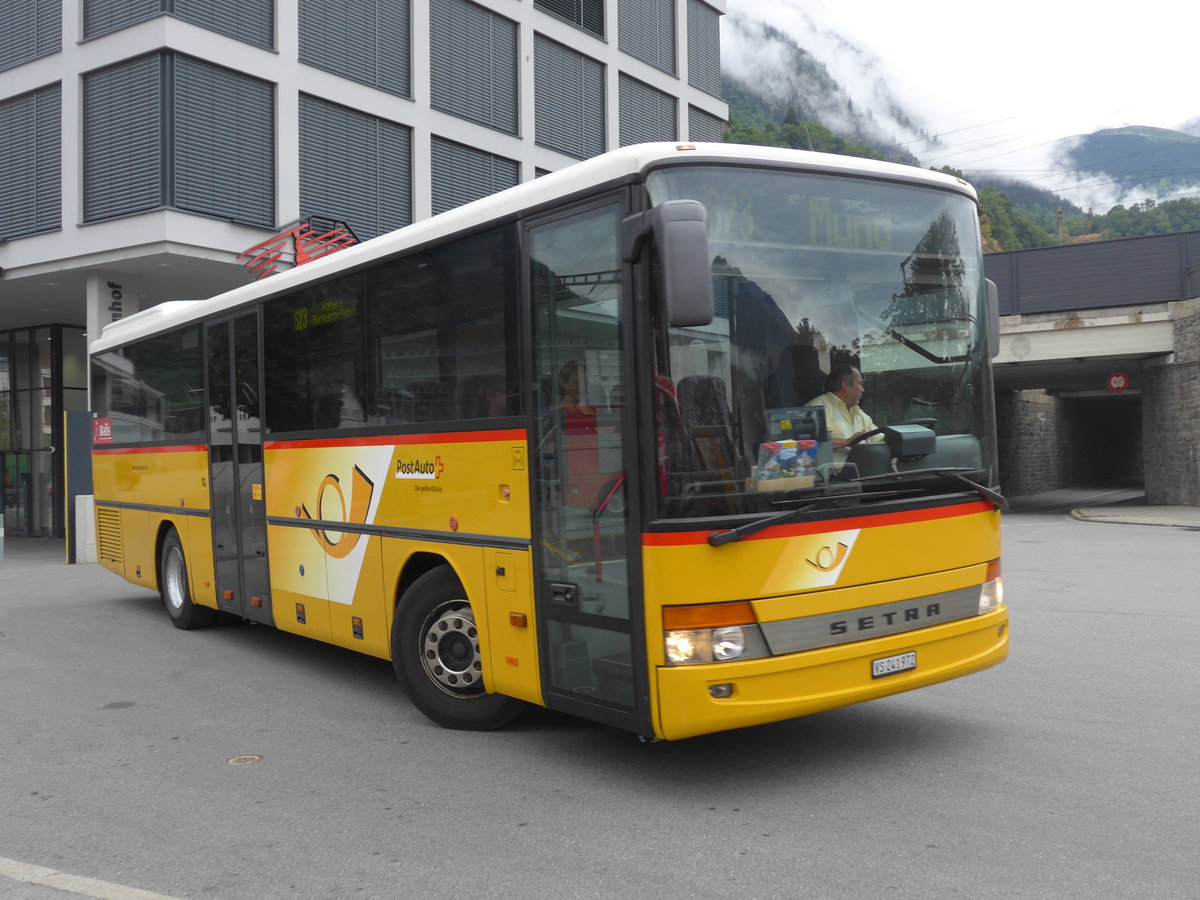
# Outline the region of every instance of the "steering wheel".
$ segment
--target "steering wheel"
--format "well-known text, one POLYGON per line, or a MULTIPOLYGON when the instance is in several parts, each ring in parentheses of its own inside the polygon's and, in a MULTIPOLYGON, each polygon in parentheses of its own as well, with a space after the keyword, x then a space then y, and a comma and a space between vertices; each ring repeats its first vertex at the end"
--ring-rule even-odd
POLYGON ((878 427, 877 428, 864 432, 849 440, 846 445, 847 447, 851 447, 875 435, 883 433, 884 428, 878 427))

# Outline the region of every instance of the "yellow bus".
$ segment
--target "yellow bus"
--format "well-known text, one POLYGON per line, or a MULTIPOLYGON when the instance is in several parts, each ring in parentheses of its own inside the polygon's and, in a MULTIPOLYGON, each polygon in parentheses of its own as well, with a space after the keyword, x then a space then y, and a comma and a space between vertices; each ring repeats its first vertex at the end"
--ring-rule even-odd
POLYGON ((389 660, 412 703, 433 721, 452 728, 495 729, 533 703, 628 730, 645 739, 675 739, 796 717, 945 681, 1001 662, 1007 654, 991 372, 999 322, 983 274, 975 192, 962 180, 916 168, 791 150, 717 144, 640 144, 609 153, 208 300, 166 302, 108 326, 91 348, 97 548, 103 566, 160 594, 176 627, 202 627, 223 613, 389 660), (845 447, 829 414, 825 380, 841 371, 862 375, 871 430, 845 447))

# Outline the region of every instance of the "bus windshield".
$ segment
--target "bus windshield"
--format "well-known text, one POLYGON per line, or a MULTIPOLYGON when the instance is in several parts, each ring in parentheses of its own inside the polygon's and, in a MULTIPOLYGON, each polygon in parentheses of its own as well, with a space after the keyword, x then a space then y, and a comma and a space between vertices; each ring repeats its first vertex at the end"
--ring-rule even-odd
POLYGON ((712 323, 696 327, 660 327, 657 332, 655 384, 660 518, 686 518, 773 512, 968 490, 964 484, 990 485, 995 479, 991 389, 988 379, 982 265, 975 206, 967 196, 947 190, 862 178, 726 166, 680 167, 651 172, 646 182, 653 205, 676 199, 698 200, 707 208, 715 307, 712 323), (861 401, 835 396, 839 377, 861 383, 861 401))

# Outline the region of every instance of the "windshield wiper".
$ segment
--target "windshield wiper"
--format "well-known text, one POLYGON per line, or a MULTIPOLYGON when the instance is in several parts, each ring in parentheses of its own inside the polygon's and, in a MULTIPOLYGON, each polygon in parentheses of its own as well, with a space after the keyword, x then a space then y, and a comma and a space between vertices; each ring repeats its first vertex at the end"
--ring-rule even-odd
MULTIPOLYGON (((856 493, 830 495, 816 498, 796 507, 762 519, 757 519, 734 528, 714 531, 709 534, 707 539, 709 544, 715 547, 738 541, 744 537, 775 525, 783 524, 800 514, 826 502, 836 502, 853 498, 856 502, 864 499, 864 494, 856 493)), ((867 499, 873 500, 912 493, 910 490, 891 491, 872 493, 867 499)))
POLYGON ((969 468, 944 467, 938 468, 913 469, 896 472, 892 472, 852 479, 856 484, 871 481, 883 481, 917 475, 932 475, 951 478, 969 487, 994 504, 995 508, 1003 512, 1009 508, 1008 500, 1001 493, 970 478, 965 473, 979 470, 969 468))

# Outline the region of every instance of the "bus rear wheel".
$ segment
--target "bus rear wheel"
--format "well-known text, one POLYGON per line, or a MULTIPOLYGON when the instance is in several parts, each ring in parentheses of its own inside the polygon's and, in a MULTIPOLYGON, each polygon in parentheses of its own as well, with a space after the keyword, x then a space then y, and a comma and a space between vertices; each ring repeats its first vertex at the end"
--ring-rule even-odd
POLYGON ((483 682, 480 638, 471 606, 458 579, 450 568, 442 566, 423 574, 405 591, 399 602, 391 633, 391 651, 397 679, 415 706, 432 721, 444 727, 467 730, 491 730, 507 724, 521 711, 522 704, 515 699, 487 692, 483 682))
POLYGON ((173 624, 178 628, 188 630, 208 626, 215 620, 216 610, 196 605, 191 601, 186 565, 181 542, 176 530, 172 527, 165 536, 160 553, 159 578, 160 594, 173 624))

